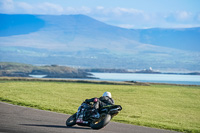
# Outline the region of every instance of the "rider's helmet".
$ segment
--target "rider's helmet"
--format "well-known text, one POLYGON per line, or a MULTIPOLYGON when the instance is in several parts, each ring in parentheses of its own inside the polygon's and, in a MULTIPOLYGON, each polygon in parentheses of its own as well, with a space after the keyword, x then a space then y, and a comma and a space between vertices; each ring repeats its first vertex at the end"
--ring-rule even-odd
POLYGON ((104 92, 103 96, 107 96, 111 98, 111 93, 109 92, 104 92))

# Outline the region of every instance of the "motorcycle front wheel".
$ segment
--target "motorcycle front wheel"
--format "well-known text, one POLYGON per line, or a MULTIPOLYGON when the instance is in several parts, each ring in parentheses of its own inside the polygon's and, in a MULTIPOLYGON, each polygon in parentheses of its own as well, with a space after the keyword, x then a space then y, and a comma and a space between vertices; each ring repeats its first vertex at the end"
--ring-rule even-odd
POLYGON ((66 126, 69 126, 70 127, 76 124, 76 112, 75 114, 69 117, 66 121, 66 126))
POLYGON ((104 114, 101 114, 100 118, 96 120, 94 120, 90 123, 90 127, 93 129, 100 129, 107 125, 110 121, 111 119, 111 115, 103 113, 104 114))

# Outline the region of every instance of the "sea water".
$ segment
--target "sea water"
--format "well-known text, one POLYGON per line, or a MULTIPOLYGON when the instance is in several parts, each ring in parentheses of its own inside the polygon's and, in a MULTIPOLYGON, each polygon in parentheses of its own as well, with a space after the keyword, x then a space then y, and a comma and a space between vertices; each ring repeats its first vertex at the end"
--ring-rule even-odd
POLYGON ((200 75, 187 75, 169 74, 145 74, 139 73, 141 74, 133 73, 91 73, 94 75, 92 76, 100 79, 98 80, 113 81, 134 81, 145 82, 162 83, 182 84, 195 85, 200 85, 200 75))

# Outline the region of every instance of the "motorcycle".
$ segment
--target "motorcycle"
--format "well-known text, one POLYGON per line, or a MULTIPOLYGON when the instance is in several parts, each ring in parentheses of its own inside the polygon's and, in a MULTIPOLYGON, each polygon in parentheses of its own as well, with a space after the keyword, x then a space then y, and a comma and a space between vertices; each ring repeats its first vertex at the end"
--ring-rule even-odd
POLYGON ((83 102, 80 107, 79 107, 77 112, 71 116, 66 120, 66 126, 70 127, 76 125, 76 124, 80 126, 88 126, 92 128, 93 129, 100 129, 107 125, 113 117, 117 115, 122 109, 123 108, 119 105, 111 105, 105 106, 99 109, 99 117, 95 118, 93 116, 94 111, 93 104, 89 103, 87 103, 83 102))

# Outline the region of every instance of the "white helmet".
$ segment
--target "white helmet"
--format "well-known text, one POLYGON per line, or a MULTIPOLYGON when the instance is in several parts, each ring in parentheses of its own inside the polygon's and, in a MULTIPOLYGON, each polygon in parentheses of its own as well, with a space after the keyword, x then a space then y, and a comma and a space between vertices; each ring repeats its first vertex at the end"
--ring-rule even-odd
POLYGON ((109 92, 104 92, 103 96, 107 96, 111 98, 111 93, 109 92))

